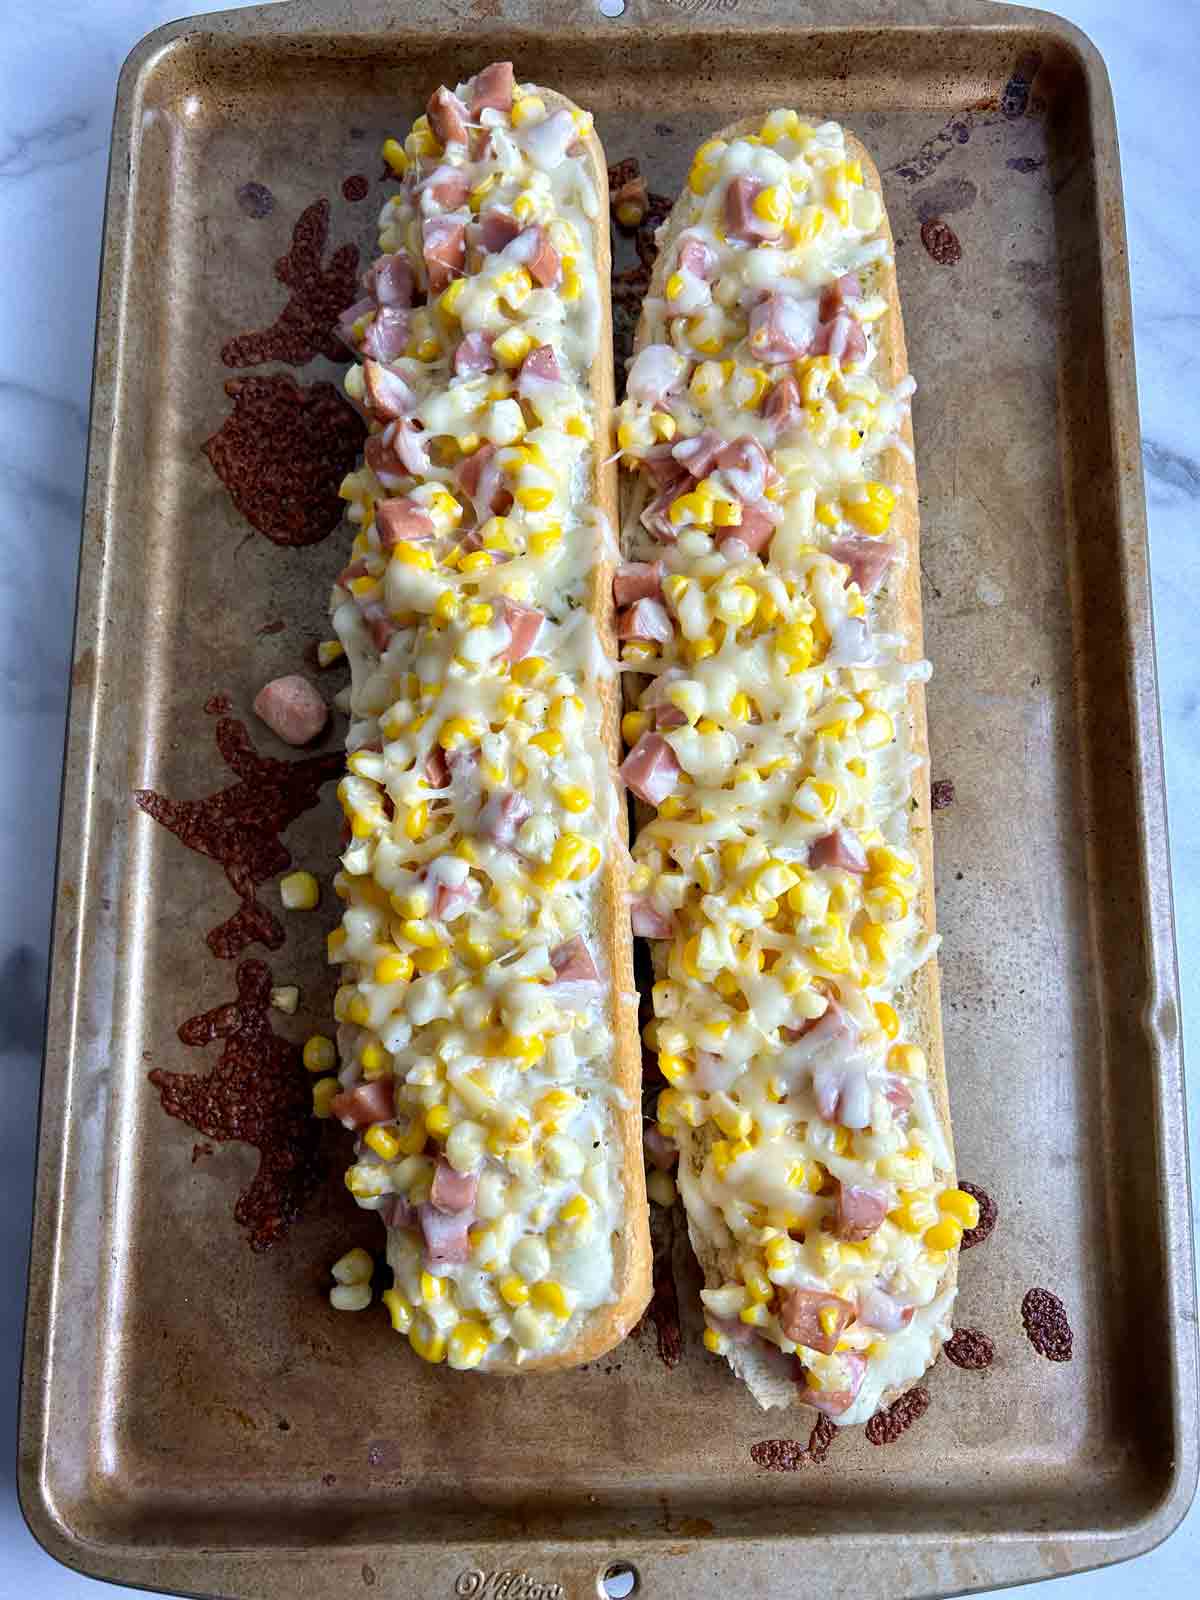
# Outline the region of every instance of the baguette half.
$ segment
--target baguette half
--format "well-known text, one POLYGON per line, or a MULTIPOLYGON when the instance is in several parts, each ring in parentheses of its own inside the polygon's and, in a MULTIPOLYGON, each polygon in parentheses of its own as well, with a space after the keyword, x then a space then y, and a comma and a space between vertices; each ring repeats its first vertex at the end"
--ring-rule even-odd
MULTIPOLYGON (((934 1360, 949 1333, 957 1270, 957 1248, 949 1250, 931 1288, 926 1281, 919 1306, 899 1343, 888 1341, 894 1356, 868 1357, 861 1389, 840 1413, 826 1407, 802 1381, 790 1349, 783 1360, 777 1336, 741 1342, 710 1330, 710 1346, 718 1347, 763 1407, 816 1403, 840 1423, 861 1421, 902 1394, 934 1360)), ((923 653, 916 474, 913 465, 911 417, 905 404, 892 440, 863 471, 864 478, 881 479, 895 489, 896 505, 887 536, 898 552, 889 577, 873 604, 872 629, 902 635, 902 658, 918 663, 923 653)), ((925 1083, 940 1135, 924 1186, 933 1196, 952 1192, 963 1201, 971 1198, 956 1190, 936 961, 928 958, 888 997, 899 1018, 900 1037, 919 1049, 928 1068, 925 1083)), ((680 1187, 688 1204, 689 1233, 709 1290, 719 1290, 743 1277, 745 1251, 725 1227, 714 1226, 710 1205, 700 1202, 714 1143, 724 1135, 710 1120, 695 1128, 674 1117, 663 1129, 680 1147, 680 1187)), ((926 714, 921 676, 908 679, 903 725, 895 729, 901 746, 915 759, 905 832, 919 881, 913 918, 929 949, 934 948, 935 925, 926 714)), ((858 139, 845 136, 844 162, 858 165, 864 192, 878 196, 880 216, 873 233, 885 242, 886 254, 868 270, 867 292, 883 299, 882 313, 874 323, 874 356, 869 371, 892 392, 909 374, 893 255, 893 242, 877 170, 858 139)), ((635 341, 634 355, 665 338, 668 281, 676 269, 681 237, 695 225, 693 194, 687 189, 658 234, 659 251, 635 341)), ((653 494, 643 469, 633 491, 623 527, 624 554, 643 561, 653 553, 640 519, 653 494)), ((711 151, 751 135, 756 143, 763 120, 749 117, 721 130, 702 149, 711 151)), ((671 960, 669 943, 655 941, 653 950, 658 977, 667 979, 671 960)), ((771 1306, 777 1311, 788 1284, 773 1287, 771 1306)), ((638 807, 641 825, 653 816, 652 808, 638 807)), ((626 421, 634 422, 637 410, 626 401, 626 421)))
POLYGON ((381 216, 381 256, 366 279, 373 303, 347 313, 348 337, 367 359, 346 384, 373 426, 363 468, 346 483, 361 529, 333 597, 334 626, 352 664, 349 779, 342 799, 355 830, 338 888, 352 904, 333 954, 345 963, 338 1004, 342 1088, 331 1109, 361 1136, 347 1183, 361 1205, 382 1212, 395 1286, 384 1296, 394 1324, 423 1359, 500 1375, 564 1368, 594 1359, 626 1336, 650 1299, 651 1256, 641 1147, 640 1056, 628 921, 626 824, 613 769, 620 743, 611 590, 616 549, 616 472, 607 452, 613 385, 605 158, 588 116, 553 91, 513 83, 510 65, 497 62, 454 90, 438 89, 404 145, 384 146, 402 185, 381 216), (389 356, 376 327, 388 308, 376 302, 410 282, 420 305, 403 307, 405 348, 389 356), (388 794, 393 815, 371 811, 378 797, 352 785, 358 777, 388 794), (396 1098, 383 1107, 371 1073, 383 1064, 396 1098))

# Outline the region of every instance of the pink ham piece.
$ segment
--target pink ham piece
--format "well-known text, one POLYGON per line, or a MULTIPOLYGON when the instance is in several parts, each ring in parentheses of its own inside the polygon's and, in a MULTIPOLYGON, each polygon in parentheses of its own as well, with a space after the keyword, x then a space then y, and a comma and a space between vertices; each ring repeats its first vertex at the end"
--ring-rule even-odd
POLYGON ((523 263, 536 283, 542 287, 550 287, 557 283, 560 275, 561 267, 559 255, 550 242, 546 229, 540 224, 532 224, 519 235, 517 247, 513 252, 523 263))
POLYGON ((471 498, 478 516, 483 517, 489 514, 502 514, 511 507, 512 497, 504 486, 501 471, 495 461, 496 445, 486 441, 460 463, 456 471, 456 483, 471 498))
POLYGON ((508 791, 490 798, 481 811, 478 824, 478 831, 497 845, 507 848, 513 845, 518 830, 531 814, 531 806, 524 797, 514 792, 508 791))
POLYGON ((673 792, 679 780, 681 769, 673 750, 661 734, 647 732, 641 736, 620 767, 619 774, 627 787, 648 804, 657 806, 673 792))
POLYGON ((466 144, 468 135, 468 114, 466 105, 444 85, 434 91, 427 104, 427 115, 430 127, 435 136, 443 146, 454 143, 466 144))
POLYGON ((521 225, 513 216, 496 208, 492 208, 480 214, 478 240, 483 251, 490 254, 499 253, 521 233, 521 225))
POLYGON ((749 343, 756 357, 768 363, 779 363, 798 359, 814 347, 814 338, 818 330, 818 309, 816 301, 773 291, 751 310, 749 318, 749 343))
POLYGON ((425 218, 422 224, 422 251, 427 273, 430 294, 437 295, 456 277, 461 276, 465 261, 465 222, 442 216, 425 218))
POLYGON ((381 654, 385 652, 398 629, 383 604, 377 600, 372 600, 365 603, 360 603, 360 610, 374 645, 381 654))
POLYGON ((632 932, 638 937, 664 939, 670 937, 674 930, 673 920, 657 909, 647 897, 639 897, 631 902, 631 916, 632 932))
POLYGON ((531 399, 544 392, 547 385, 561 384, 562 376, 554 349, 549 345, 539 345, 530 351, 524 360, 518 378, 517 391, 522 398, 531 399))
POLYGON ((429 193, 439 210, 454 211, 465 205, 470 189, 470 180, 462 169, 444 164, 438 167, 431 176, 419 186, 419 193, 429 193))
POLYGON ((339 338, 352 350, 357 351, 360 343, 354 333, 354 325, 362 318, 376 310, 375 298, 367 297, 356 302, 340 314, 335 330, 339 338))
POLYGON ((253 703, 254 712, 285 742, 299 747, 316 738, 324 728, 328 719, 328 709, 318 690, 300 674, 290 674, 271 681, 260 690, 253 703))
POLYGON ((443 1213, 456 1214, 474 1208, 480 1174, 477 1170, 464 1173, 459 1172, 444 1158, 439 1158, 430 1190, 430 1204, 443 1213))
POLYGON ((377 1213, 388 1229, 405 1229, 413 1227, 416 1222, 416 1212, 407 1199, 401 1195, 393 1194, 388 1196, 377 1213))
POLYGON ((715 530, 718 548, 723 549, 731 541, 739 541, 749 554, 758 554, 770 543, 775 531, 775 520, 760 506, 743 506, 741 522, 735 526, 715 530))
POLYGON ((382 548, 389 553, 402 541, 422 540, 431 537, 435 531, 433 521, 424 507, 405 496, 379 501, 376 506, 375 521, 382 548))
POLYGON ((739 175, 728 184, 724 200, 726 232, 730 239, 749 244, 765 239, 778 237, 781 228, 758 217, 754 210, 754 201, 765 186, 762 181, 739 175))
POLYGON ((389 1078, 381 1078, 359 1084, 335 1096, 331 1103, 331 1112, 346 1128, 356 1129, 391 1120, 395 1115, 393 1080, 389 1078))
POLYGON ((843 313, 835 317, 831 322, 821 323, 811 341, 808 352, 815 355, 828 354, 843 365, 861 360, 867 353, 867 338, 860 324, 850 315, 843 313))
POLYGON ((669 730, 684 726, 688 720, 681 709, 670 703, 660 703, 654 707, 654 725, 657 730, 669 730))
POLYGON ((850 305, 862 299, 862 291, 860 281, 857 275, 851 272, 841 276, 822 291, 819 306, 819 316, 822 323, 830 322, 850 305))
POLYGON ((875 594, 897 553, 895 544, 867 535, 855 533, 840 538, 830 546, 829 555, 850 568, 850 581, 856 583, 864 595, 875 594))
POLYGON ((885 1080, 883 1089, 884 1097, 895 1110, 903 1112, 911 1109, 913 1098, 911 1089, 903 1079, 889 1075, 885 1080))
POLYGON ((512 110, 514 79, 512 62, 500 61, 489 65, 480 71, 474 79, 470 109, 471 121, 478 121, 482 110, 489 109, 506 113, 512 110))
POLYGON ((590 951, 582 936, 577 935, 550 950, 550 961, 555 973, 555 983, 584 982, 599 982, 599 974, 590 951))
POLYGON ((385 488, 399 488, 407 481, 408 475, 403 465, 391 447, 392 434, 390 426, 382 432, 368 436, 364 448, 365 462, 385 488))
POLYGON ((868 862, 866 852, 857 834, 851 830, 839 828, 814 842, 810 847, 808 864, 812 869, 835 868, 861 875, 868 871, 868 862))
POLYGON ((662 601, 644 597, 619 614, 617 621, 617 634, 619 639, 669 643, 675 633, 670 617, 662 601))
POLYGON ((679 467, 672 454, 672 446, 665 442, 659 442, 649 448, 640 459, 641 465, 659 488, 675 482, 686 482, 689 477, 685 470, 679 467))
POLYGON ((648 1122, 643 1129, 643 1142, 646 1159, 659 1171, 669 1171, 677 1164, 679 1157, 678 1146, 673 1140, 662 1134, 654 1124, 648 1122))
POLYGON ((678 530, 671 521, 669 513, 671 503, 683 490, 690 480, 684 473, 682 483, 678 480, 667 484, 660 492, 641 512, 640 519, 643 526, 661 543, 672 544, 677 540, 678 530))
POLYGON ((424 1257, 426 1266, 462 1264, 468 1261, 470 1252, 468 1230, 474 1218, 473 1209, 447 1215, 430 1202, 420 1205, 417 1213, 425 1245, 424 1257))
POLYGON ((662 581, 665 575, 665 567, 661 561, 624 563, 613 576, 613 595, 615 604, 622 608, 644 599, 662 599, 662 581))
POLYGON ((372 291, 381 306, 405 308, 411 308, 415 284, 415 277, 412 264, 405 252, 401 251, 382 256, 374 265, 368 275, 372 291))
POLYGON ((839 1183, 832 1229, 835 1238, 847 1242, 861 1242, 875 1233, 885 1219, 888 1208, 888 1191, 865 1186, 839 1183))
POLYGON ((368 326, 363 337, 362 348, 364 355, 385 364, 395 360, 404 354, 408 344, 409 312, 401 307, 382 306, 368 326))
POLYGON ((770 464, 765 451, 757 441, 748 435, 723 444, 716 457, 716 464, 733 493, 745 504, 752 504, 761 500, 767 487, 770 464))
POLYGON ((842 1333, 853 1317, 855 1308, 850 1302, 824 1291, 798 1288, 790 1291, 782 1302, 779 1315, 781 1329, 789 1340, 826 1355, 832 1354, 842 1333), (834 1312, 834 1329, 828 1333, 822 1325, 821 1312, 829 1309, 834 1312))
POLYGON ((384 433, 389 445, 408 473, 415 477, 423 477, 431 471, 431 465, 424 433, 409 418, 401 418, 391 422, 384 433))
POLYGON ((802 397, 797 379, 793 376, 788 376, 774 385, 764 400, 762 413, 765 420, 774 425, 777 435, 795 426, 803 414, 802 397))
POLYGON ((366 406, 377 421, 385 422, 410 414, 416 407, 416 396, 404 378, 375 360, 366 360, 363 371, 366 406))
POLYGON ((686 234, 681 238, 677 259, 677 270, 688 272, 702 281, 711 281, 715 274, 717 263, 717 256, 706 243, 696 235, 686 234))
POLYGON ((845 1367, 847 1376, 847 1388, 836 1391, 818 1391, 805 1386, 800 1392, 800 1399, 806 1404, 831 1417, 839 1416, 850 1408, 857 1396, 865 1376, 867 1363, 864 1357, 853 1352, 843 1352, 839 1358, 845 1367))
POLYGON ((492 336, 479 331, 472 331, 464 336, 456 348, 454 355, 454 371, 458 377, 471 377, 493 371, 496 365, 492 350, 492 336))
POLYGON ((517 662, 528 656, 534 646, 544 620, 544 612, 515 601, 506 596, 500 596, 501 614, 510 631, 509 643, 498 653, 498 658, 511 662, 517 662))
POLYGON ((897 1333, 910 1323, 915 1313, 915 1306, 904 1305, 876 1285, 859 1293, 857 1319, 860 1325, 887 1334, 897 1333))
POLYGON ((691 478, 698 480, 703 479, 713 468, 725 446, 725 439, 716 429, 705 429, 699 434, 679 441, 672 447, 672 454, 676 462, 687 471, 691 478))
POLYGON ((449 768, 445 752, 440 747, 436 747, 427 754, 422 771, 425 781, 431 788, 442 789, 448 786, 450 779, 449 768))

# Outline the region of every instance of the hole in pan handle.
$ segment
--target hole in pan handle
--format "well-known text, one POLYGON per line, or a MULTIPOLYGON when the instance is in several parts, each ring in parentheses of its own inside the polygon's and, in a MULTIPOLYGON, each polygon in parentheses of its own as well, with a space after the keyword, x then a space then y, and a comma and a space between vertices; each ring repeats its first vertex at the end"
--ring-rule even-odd
POLYGON ((626 1600, 640 1589, 638 1569, 629 1561, 618 1560, 610 1563, 598 1576, 597 1589, 602 1600, 626 1600))

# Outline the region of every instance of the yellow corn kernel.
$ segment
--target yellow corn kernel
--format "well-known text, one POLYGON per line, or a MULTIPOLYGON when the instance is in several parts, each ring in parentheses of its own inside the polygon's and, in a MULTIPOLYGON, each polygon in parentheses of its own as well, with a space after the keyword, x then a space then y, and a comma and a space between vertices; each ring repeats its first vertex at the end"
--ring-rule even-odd
POLYGON ((745 1108, 735 1106, 718 1110, 714 1119, 721 1130, 731 1140, 745 1139, 753 1128, 753 1118, 745 1108))
POLYGON ((452 281, 442 293, 437 302, 438 308, 448 316, 457 317, 457 307, 465 288, 465 280, 460 278, 452 281))
POLYGON ((839 520, 839 513, 837 503, 826 500, 818 500, 815 509, 815 516, 817 521, 826 527, 835 527, 839 520))
POLYGON ((523 687, 531 687, 537 684, 546 673, 548 664, 545 658, 537 656, 528 656, 513 665, 511 673, 512 679, 523 687))
POLYGON ((364 1143, 385 1161, 395 1160, 400 1153, 400 1141, 393 1130, 380 1123, 369 1128, 364 1136, 364 1143))
POLYGON ((437 1364, 445 1360, 447 1349, 447 1338, 423 1317, 414 1321, 408 1335, 411 1348, 422 1359, 432 1364, 437 1364))
POLYGON ((428 549, 403 539, 394 547, 392 559, 413 568, 428 571, 434 568, 434 556, 428 549))
POLYGON ((500 1294, 507 1304, 514 1309, 526 1304, 530 1297, 529 1287, 519 1275, 512 1273, 501 1279, 498 1286, 500 1294))
POLYGON ((496 358, 505 367, 511 370, 519 366, 534 345, 530 335, 520 328, 510 328, 493 340, 492 351, 496 358))
POLYGON ((481 1322, 464 1318, 454 1327, 449 1336, 447 1351, 449 1367, 456 1370, 469 1370, 479 1365, 492 1341, 491 1331, 481 1322))
POLYGON ((543 486, 526 486, 517 489, 514 497, 518 505, 529 511, 541 511, 546 509, 553 503, 554 493, 551 488, 543 486))
POLYGON ((686 1080, 690 1073, 689 1065, 681 1056, 668 1052, 660 1051, 658 1057, 658 1067, 663 1077, 671 1084, 677 1086, 686 1080))
POLYGON ((810 243, 818 237, 824 227, 825 213, 822 207, 815 205, 810 205, 802 208, 795 216, 787 231, 789 240, 798 247, 810 243))
POLYGON ((414 960, 416 968, 424 975, 428 976, 443 970, 450 964, 451 958, 450 951, 443 945, 439 945, 432 948, 418 950, 414 960))
POLYGON ((429 807, 427 803, 422 801, 408 811, 404 823, 404 832, 409 839, 415 841, 420 839, 427 831, 429 820, 429 807))
POLYGON ((705 1348, 714 1354, 719 1355, 724 1353, 728 1345, 728 1340, 726 1336, 714 1327, 707 1326, 703 1335, 703 1341, 705 1348))
POLYGON ((791 213, 791 198, 788 190, 780 185, 771 185, 761 189, 753 201, 753 209, 757 217, 770 224, 781 227, 787 223, 791 213))
POLYGON ((548 729, 533 735, 528 742, 549 757, 556 757, 562 754, 565 747, 565 742, 562 734, 557 729, 548 729))
POLYGON ((794 1241, 785 1234, 779 1234, 769 1240, 764 1247, 764 1256, 770 1269, 778 1271, 784 1270, 794 1263, 797 1252, 797 1247, 794 1241))
POLYGON ((753 1271, 746 1274, 745 1281, 746 1292, 751 1302, 757 1304, 765 1304, 770 1302, 774 1292, 774 1287, 766 1276, 759 1272, 753 1271))
POLYGON ((346 650, 339 639, 320 641, 317 652, 318 664, 323 668, 328 667, 344 656, 346 650))
POLYGON ((923 1238, 927 1249, 934 1251, 949 1251, 958 1247, 962 1238, 963 1228, 960 1222, 952 1216, 944 1216, 940 1221, 925 1231, 923 1238))
POLYGON ((300 870, 287 875, 280 881, 280 893, 283 906, 290 910, 310 910, 317 906, 319 898, 319 883, 311 872, 300 870))
POLYGON ((388 1312, 393 1331, 403 1334, 408 1333, 412 1327, 413 1311, 411 1304, 403 1294, 394 1287, 383 1292, 381 1299, 388 1312))
POLYGON ((356 993, 350 1000, 346 1008, 346 1020, 359 1026, 365 1026, 369 1024, 370 1018, 370 1011, 364 996, 356 993))
POLYGON ((303 1048, 303 1059, 305 1067, 311 1072, 322 1073, 331 1071, 337 1062, 337 1053, 333 1041, 324 1035, 314 1034, 306 1042, 303 1048))
POLYGON ((898 1015, 892 1006, 885 1002, 876 1002, 873 1008, 877 1019, 885 1035, 890 1039, 894 1039, 898 1034, 900 1025, 898 1015))
POLYGON ((743 1308, 739 1313, 739 1320, 751 1326, 765 1326, 768 1319, 768 1312, 766 1306, 760 1303, 751 1303, 743 1308))
POLYGON ((591 1206, 586 1196, 578 1193, 561 1208, 559 1215, 560 1220, 568 1225, 577 1226, 585 1222, 590 1218, 591 1206))
MULTIPOLYGON (((974 1196, 961 1189, 947 1189, 937 1196, 937 1204, 939 1209, 953 1218, 963 1230, 973 1229, 979 1224, 979 1205, 974 1196)), ((940 1248, 952 1248, 952 1246, 943 1246, 940 1248)))
POLYGON ((383 1076, 391 1066, 391 1056, 380 1044, 373 1040, 369 1040, 360 1051, 360 1062, 368 1078, 383 1076))
POLYGON ((396 139, 388 137, 382 147, 382 156, 396 178, 402 178, 407 171, 409 163, 403 148, 396 139))
POLYGON ((446 720, 441 727, 438 737, 438 742, 441 748, 449 752, 460 748, 465 744, 477 738, 481 730, 478 724, 472 719, 461 717, 454 717, 446 720))
POLYGON ((410 918, 404 921, 401 926, 404 937, 411 943, 422 949, 433 949, 439 947, 442 940, 431 924, 423 919, 410 918))
POLYGON ((901 1203, 888 1214, 890 1220, 905 1231, 914 1234, 923 1234, 937 1224, 938 1214, 926 1191, 911 1191, 902 1198, 901 1203))
POLYGON ((437 1138, 444 1140, 453 1125, 453 1120, 446 1104, 438 1104, 426 1110, 424 1117, 425 1125, 428 1132, 437 1138))
POLYGON ((313 1115, 320 1119, 326 1119, 332 1116, 331 1106, 333 1100, 341 1091, 341 1085, 336 1077, 326 1077, 317 1081, 313 1086, 313 1115))
POLYGON ((530 1297, 536 1309, 546 1312, 562 1321, 571 1315, 571 1305, 566 1291, 556 1280, 544 1279, 531 1287, 530 1297))
POLYGON ((408 1126, 397 1134, 399 1142, 399 1154, 416 1155, 422 1152, 427 1141, 427 1130, 423 1113, 411 1113, 409 1119, 408 1126))
POLYGON ((591 791, 580 785, 563 785, 558 788, 557 793, 560 802, 567 811, 573 814, 580 814, 587 811, 591 806, 593 802, 591 791))
POLYGON ((343 960, 343 953, 347 938, 344 928, 339 927, 330 931, 326 938, 327 962, 335 963, 343 960))

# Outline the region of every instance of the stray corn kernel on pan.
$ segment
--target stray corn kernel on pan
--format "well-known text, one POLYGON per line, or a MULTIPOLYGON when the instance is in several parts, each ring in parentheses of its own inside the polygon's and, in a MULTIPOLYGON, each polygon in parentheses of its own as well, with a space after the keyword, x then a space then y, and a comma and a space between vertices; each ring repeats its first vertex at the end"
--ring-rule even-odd
MULTIPOLYGON (((40 1538, 75 1566, 127 1581, 226 1595, 294 1592, 297 1584, 590 1593, 612 1563, 633 1562, 645 1593, 701 1592, 720 1581, 786 1593, 800 1564, 835 1582, 852 1545, 887 1541, 885 1595, 960 1590, 1085 1566, 1161 1537, 1186 1499, 1195 1459, 1176 1042, 1117 164, 1106 88, 1094 58, 1061 25, 986 12, 834 29, 771 15, 641 13, 617 23, 507 6, 503 23, 463 17, 453 39, 420 6, 336 29, 301 5, 177 26, 152 40, 128 67, 116 114, 23 1407, 23 1502, 40 1538), (569 1370, 550 1369, 587 1309, 570 1303, 575 1281, 500 1243, 496 1269, 544 1337, 542 1367, 498 1379, 512 1340, 458 1298, 472 1262, 419 1270, 456 1286, 427 1320, 420 1277, 397 1285, 386 1228, 343 1183, 348 1166, 401 1165, 311 1108, 363 1088, 388 1048, 339 977, 446 997, 488 890, 446 928, 450 963, 423 973, 389 903, 388 944, 371 966, 327 961, 326 937, 353 906, 333 890, 340 857, 346 720, 335 716, 311 754, 286 747, 317 708, 278 687, 276 725, 251 714, 263 686, 306 678, 324 702, 347 681, 328 600, 363 525, 337 487, 362 472, 364 425, 330 323, 383 252, 380 215, 401 188, 391 165, 436 85, 468 84, 489 62, 594 116, 626 196, 614 235, 619 381, 654 258, 653 227, 689 187, 697 150, 758 135, 773 108, 816 131, 829 121, 846 132, 846 201, 876 165, 894 235, 920 474, 921 562, 894 559, 873 596, 859 580, 872 637, 895 633, 926 659, 945 1034, 954 1112, 953 1187, 978 1204, 912 1209, 909 1251, 949 1217, 964 1227, 955 1334, 925 1379, 865 1426, 835 1426, 807 1405, 764 1411, 709 1343, 796 1360, 756 1331, 783 1307, 772 1272, 809 1235, 732 1206, 743 1180, 759 1181, 754 1128, 658 1128, 662 1093, 731 1096, 661 1075, 721 1053, 686 1050, 652 1009, 714 954, 676 908, 673 852, 713 786, 682 768, 663 815, 638 808, 628 862, 601 837, 573 781, 544 789, 557 826, 603 852, 599 873, 526 892, 580 908, 621 865, 639 902, 638 980, 614 982, 597 938, 581 925, 600 1000, 586 978, 576 1005, 538 968, 539 995, 601 1017, 613 994, 638 992, 646 1093, 630 1112, 651 1131, 652 1304, 621 1343, 569 1370), (701 1273, 671 1154, 726 1142, 705 1223, 733 1239, 701 1273), (884 618, 920 572, 926 640, 884 618), (701 1298, 731 1282, 770 1298, 727 1315, 701 1298), (343 1088, 341 1030, 358 1040, 362 1076, 343 1088), (1137 1342, 1140 1360, 1112 1383, 1108 1352, 1137 1342)), ((710 694, 727 629, 767 671, 727 702, 668 700, 626 745, 658 733, 688 763, 724 741, 764 742, 778 713, 771 676, 827 646, 807 572, 786 624, 760 610, 773 544, 736 551, 726 473, 757 458, 703 466, 674 500, 678 574, 714 651, 685 661, 672 597, 651 587, 659 573, 625 572, 626 636, 615 680, 597 679, 609 737, 624 715, 650 714, 646 691, 672 665, 710 694), (701 536, 740 565, 737 584, 704 583, 701 536)), ((530 655, 560 665, 544 647, 565 603, 545 574, 586 559, 558 441, 517 475, 499 439, 491 567, 524 569, 533 593, 479 593, 482 562, 454 572, 432 665, 517 606, 544 612, 530 655)), ((863 497, 830 495, 809 542, 903 544, 913 508, 900 468, 863 471, 863 497)), ((699 849, 688 894, 778 903, 781 942, 809 934, 813 905, 771 865, 699 849)), ((393 702, 430 710, 429 755, 483 748, 504 690, 442 711, 421 686, 438 680, 407 666, 393 702)), ((826 770, 836 788, 843 757, 884 772, 910 689, 834 719, 826 770)), ((622 561, 652 568, 663 553, 631 546, 659 449, 677 437, 611 440, 625 510, 622 561)), ((467 783, 392 802, 401 870, 440 836, 449 808, 469 819, 467 783)), ((497 1010, 486 1073, 593 1101, 592 1081, 550 1080, 497 1010)), ((847 1152, 802 1149, 805 1185, 777 1202, 839 1225, 832 1183, 847 1152)), ((919 834, 868 844, 858 897, 885 875, 927 891, 919 834)), ((854 1023, 937 1062, 904 987, 854 1023)), ((865 415, 820 364, 792 375, 821 427, 865 415)), ((696 350, 738 373, 740 433, 755 434, 773 361, 696 350)), ((512 685, 531 737, 574 694, 596 711, 583 683, 512 685)), ((424 492, 392 529, 439 559, 449 534, 424 492)), ((429 1194, 458 1111, 446 1092, 428 1100, 429 1194)), ((871 1270, 869 1243, 818 1232, 838 1248, 839 1301, 871 1270)), ((746 193, 745 220, 793 229, 806 204, 746 193)), ((476 516, 460 465, 432 451, 426 480, 476 516)), ((491 372, 517 389, 534 346, 503 339, 491 372)), ((701 293, 669 250, 651 300, 701 293)), ((824 1371, 839 1384, 859 1351, 847 1321, 824 1371)), ((783 788, 768 771, 735 802, 766 807, 783 788)), ((435 307, 419 341, 473 331, 435 307)), ((766 1004, 774 962, 732 973, 766 1004)), ((721 383, 675 398, 708 422, 721 383)), ((769 861, 800 830, 780 802, 769 861)), ((823 1301, 809 1336, 829 1340, 842 1310, 823 1301)), ((561 758, 534 745, 525 764, 538 780, 561 758)), ((877 323, 874 381, 895 391, 877 323)), ((417 1138, 416 1119, 398 1115, 380 1131, 417 1138)))

